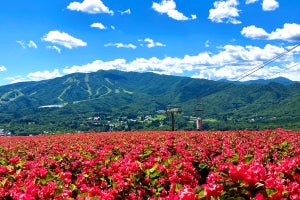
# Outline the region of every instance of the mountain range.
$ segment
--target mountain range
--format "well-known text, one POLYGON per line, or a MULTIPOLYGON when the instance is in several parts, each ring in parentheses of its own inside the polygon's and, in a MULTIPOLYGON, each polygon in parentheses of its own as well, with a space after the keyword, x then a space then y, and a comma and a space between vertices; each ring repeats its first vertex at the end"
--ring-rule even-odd
POLYGON ((113 126, 118 130, 154 129, 168 129, 167 114, 158 124, 156 116, 167 111, 168 107, 180 108, 181 113, 177 118, 177 129, 193 129, 194 125, 190 124, 191 120, 198 117, 203 118, 203 129, 257 129, 281 127, 291 129, 300 129, 300 83, 291 81, 283 78, 245 82, 216 81, 175 76, 161 75, 153 73, 124 72, 115 70, 101 71, 90 73, 76 73, 53 79, 34 82, 25 82, 7 85, 0 87, 0 128, 10 131, 15 134, 50 132, 84 131, 95 130, 106 131, 113 126), (146 116, 151 116, 152 120, 145 123, 146 116), (197 112, 197 107, 201 107, 202 112, 197 112), (91 120, 98 116, 98 122, 91 120))

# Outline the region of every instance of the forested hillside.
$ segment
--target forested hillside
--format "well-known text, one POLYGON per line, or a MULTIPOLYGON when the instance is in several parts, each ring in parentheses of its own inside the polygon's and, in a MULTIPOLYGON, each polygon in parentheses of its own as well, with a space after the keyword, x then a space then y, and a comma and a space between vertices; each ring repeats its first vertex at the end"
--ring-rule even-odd
POLYGON ((230 82, 222 82, 173 76, 159 75, 152 73, 123 72, 112 70, 110 71, 100 71, 92 73, 73 74, 58 78, 36 82, 27 82, 8 85, 0 87, 0 129, 4 129, 15 134, 33 134, 53 132, 126 130, 147 129, 170 129, 170 119, 164 112, 168 106, 178 106, 182 112, 176 116, 176 129, 196 129, 193 120, 196 116, 203 118, 203 129, 255 129, 280 127, 292 129, 300 129, 300 83, 292 82, 285 84, 276 83, 271 81, 267 83, 258 83, 238 84, 230 82), (199 113, 194 112, 195 106, 200 105, 206 111, 199 113))

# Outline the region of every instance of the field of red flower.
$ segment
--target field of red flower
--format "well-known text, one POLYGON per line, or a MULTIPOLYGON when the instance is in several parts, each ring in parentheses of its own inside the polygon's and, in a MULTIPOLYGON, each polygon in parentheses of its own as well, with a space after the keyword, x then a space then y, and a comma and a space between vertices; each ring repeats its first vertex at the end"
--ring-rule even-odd
POLYGON ((150 199, 187 199, 191 200, 196 199, 291 199, 300 200, 300 132, 277 129, 276 130, 254 131, 203 131, 199 132, 185 131, 170 132, 164 131, 100 133, 70 134, 24 137, 0 137, 0 199, 15 199, 19 200, 44 199, 150 199))

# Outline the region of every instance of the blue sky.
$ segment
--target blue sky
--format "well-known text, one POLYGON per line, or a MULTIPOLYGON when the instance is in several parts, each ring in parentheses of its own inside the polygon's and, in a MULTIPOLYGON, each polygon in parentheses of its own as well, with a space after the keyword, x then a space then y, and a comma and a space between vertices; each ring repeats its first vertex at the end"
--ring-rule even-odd
MULTIPOLYGON (((195 0, 155 0, 151 1, 121 0, 45 0, 41 1, 31 0, 12 0, 2 2, 0 9, 0 86, 21 81, 36 81, 58 77, 77 72, 85 73, 100 70, 115 69, 125 71, 149 72, 215 80, 222 79, 237 80, 244 74, 300 43, 300 11, 299 0, 207 0, 203 1, 195 0)), ((244 80, 283 76, 296 81, 300 81, 300 46, 289 53, 247 77, 244 80)))

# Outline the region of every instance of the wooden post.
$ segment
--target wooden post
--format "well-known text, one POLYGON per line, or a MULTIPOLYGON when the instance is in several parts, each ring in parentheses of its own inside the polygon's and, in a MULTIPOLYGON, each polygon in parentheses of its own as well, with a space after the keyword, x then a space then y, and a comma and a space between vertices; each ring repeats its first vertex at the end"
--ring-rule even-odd
POLYGON ((171 121, 172 127, 172 131, 174 131, 174 112, 171 112, 171 119, 172 123, 171 121))

